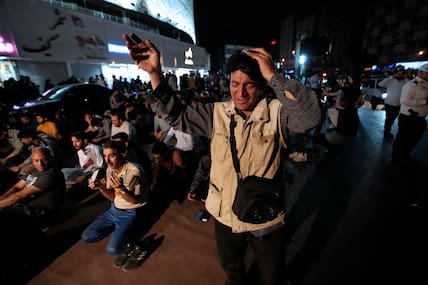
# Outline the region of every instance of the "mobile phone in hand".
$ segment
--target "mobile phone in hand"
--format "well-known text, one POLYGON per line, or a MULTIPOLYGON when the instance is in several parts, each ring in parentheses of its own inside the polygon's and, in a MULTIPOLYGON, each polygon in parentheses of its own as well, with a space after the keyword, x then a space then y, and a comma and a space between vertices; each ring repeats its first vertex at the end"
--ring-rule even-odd
POLYGON ((131 37, 130 38, 133 43, 137 45, 142 42, 142 39, 135 34, 133 33, 131 33, 131 37))
POLYGON ((103 178, 105 178, 106 174, 106 169, 104 168, 99 168, 95 170, 94 171, 90 177, 89 180, 89 182, 99 180, 103 178))
POLYGON ((125 34, 125 37, 128 42, 132 45, 137 45, 143 41, 138 37, 138 36, 133 33, 129 34, 125 34))
POLYGON ((96 169, 92 174, 90 178, 89 177, 89 182, 95 182, 97 179, 97 177, 99 173, 99 169, 96 169))

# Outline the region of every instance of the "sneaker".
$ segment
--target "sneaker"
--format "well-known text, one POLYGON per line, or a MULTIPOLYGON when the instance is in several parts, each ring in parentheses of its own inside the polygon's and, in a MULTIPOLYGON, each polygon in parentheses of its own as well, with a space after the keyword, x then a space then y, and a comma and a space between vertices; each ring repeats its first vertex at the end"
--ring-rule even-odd
POLYGON ((305 153, 303 153, 299 152, 293 159, 294 162, 305 162, 309 159, 307 159, 307 154, 305 153))
POLYGON ((147 255, 148 251, 140 246, 136 245, 131 255, 126 261, 122 268, 123 271, 129 271, 138 266, 142 263, 145 256, 147 255))
POLYGON ((121 253, 116 259, 113 265, 116 268, 121 268, 126 262, 129 258, 133 252, 133 251, 136 246, 130 243, 127 243, 124 248, 124 249, 121 253))

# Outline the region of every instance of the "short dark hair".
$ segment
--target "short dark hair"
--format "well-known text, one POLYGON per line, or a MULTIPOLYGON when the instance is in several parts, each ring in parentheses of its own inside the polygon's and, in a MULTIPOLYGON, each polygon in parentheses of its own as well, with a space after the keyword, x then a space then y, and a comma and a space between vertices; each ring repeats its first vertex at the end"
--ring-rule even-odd
POLYGON ((161 154, 166 153, 169 149, 169 148, 166 143, 165 143, 161 141, 157 141, 153 143, 152 148, 152 154, 161 154))
POLYGON ((102 145, 104 149, 107 148, 109 148, 116 149, 119 154, 125 155, 127 150, 126 147, 125 143, 121 141, 114 141, 111 140, 107 141, 102 145))
POLYGON ((18 134, 18 138, 37 138, 38 136, 38 132, 36 130, 30 129, 25 129, 21 130, 18 134))
POLYGON ((75 131, 70 134, 70 140, 71 138, 71 137, 75 137, 76 139, 83 140, 88 138, 87 134, 84 132, 80 130, 76 131, 75 131))
POLYGON ((121 142, 127 142, 129 141, 129 137, 127 133, 123 132, 120 132, 115 134, 111 137, 114 141, 115 140, 119 139, 121 142))
POLYGON ((18 116, 21 117, 33 118, 34 116, 34 114, 29 112, 30 111, 24 110, 26 111, 22 111, 18 113, 18 116))
POLYGON ((169 147, 168 146, 167 144, 161 141, 156 141, 152 146, 152 154, 155 154, 160 156, 165 161, 171 162, 172 160, 173 149, 169 147))
POLYGON ((257 61, 250 56, 245 53, 241 50, 237 50, 231 55, 227 61, 225 69, 227 73, 230 73, 239 70, 246 74, 253 80, 257 82, 262 84, 266 84, 266 80, 261 73, 259 65, 257 61))
POLYGON ((119 119, 124 120, 125 118, 123 112, 120 108, 115 108, 111 110, 111 116, 116 115, 117 115, 119 119))

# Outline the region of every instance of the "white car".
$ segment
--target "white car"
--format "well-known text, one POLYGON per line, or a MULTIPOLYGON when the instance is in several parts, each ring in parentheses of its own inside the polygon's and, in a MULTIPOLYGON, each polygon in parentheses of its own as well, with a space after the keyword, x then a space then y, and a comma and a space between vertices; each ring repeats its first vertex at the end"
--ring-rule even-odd
POLYGON ((374 111, 376 109, 378 105, 383 105, 387 94, 386 92, 386 88, 378 86, 378 83, 384 79, 385 78, 370 78, 363 84, 361 88, 361 92, 365 94, 365 100, 370 102, 371 103, 371 107, 374 111))

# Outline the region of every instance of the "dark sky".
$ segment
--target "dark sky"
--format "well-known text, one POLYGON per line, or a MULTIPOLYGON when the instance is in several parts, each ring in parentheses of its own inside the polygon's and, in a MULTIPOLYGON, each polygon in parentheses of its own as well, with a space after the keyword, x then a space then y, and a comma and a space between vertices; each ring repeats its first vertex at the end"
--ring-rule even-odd
POLYGON ((280 1, 268 0, 256 1, 218 0, 214 1, 204 0, 195 0, 194 5, 196 34, 198 39, 198 45, 204 47, 210 52, 218 48, 222 48, 226 44, 235 44, 253 46, 267 46, 271 40, 279 40, 280 22, 285 16, 284 9, 280 9, 280 1))

